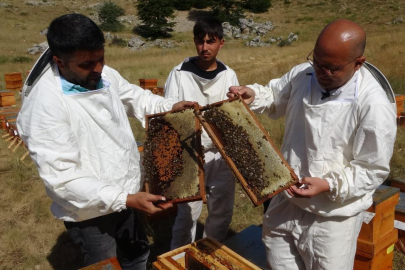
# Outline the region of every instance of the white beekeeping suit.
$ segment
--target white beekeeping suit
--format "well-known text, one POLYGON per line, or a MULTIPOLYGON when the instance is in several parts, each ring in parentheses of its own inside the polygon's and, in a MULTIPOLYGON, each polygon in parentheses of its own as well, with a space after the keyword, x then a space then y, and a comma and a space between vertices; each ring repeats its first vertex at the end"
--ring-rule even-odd
MULTIPOLYGON (((204 149, 205 163, 204 167, 207 192, 207 201, 209 214, 206 221, 204 232, 204 236, 208 236, 222 242, 225 238, 232 218, 234 198, 235 181, 233 175, 225 162, 205 131, 203 131, 202 138, 202 142, 204 149)), ((165 97, 179 101, 183 100, 196 101, 199 105, 203 106, 227 99, 226 95, 230 86, 235 85, 239 85, 235 72, 221 62, 217 61, 218 68, 216 76, 212 79, 202 78, 206 73, 197 74, 186 68, 188 64, 196 58, 187 58, 184 62, 175 67, 171 72, 165 84, 165 97)), ((185 204, 178 205, 178 214, 173 229, 173 235, 171 247, 173 249, 194 241, 195 237, 197 220, 200 215, 202 207, 202 202, 198 201, 185 204)))
POLYGON ((54 200, 51 209, 54 216, 65 221, 80 221, 89 219, 125 209, 127 195, 137 193, 141 187, 139 153, 127 116, 131 116, 143 121, 146 114, 156 113, 171 110, 174 101, 154 95, 150 92, 130 83, 120 76, 118 72, 108 66, 104 66, 102 74, 103 88, 96 90, 70 95, 65 94, 62 90, 60 77, 57 66, 53 64, 31 88, 28 92, 24 91, 24 99, 17 123, 20 135, 29 148, 30 154, 39 169, 39 173, 45 184, 47 193, 54 200))
POLYGON ((268 113, 269 117, 276 118, 286 115, 282 152, 287 161, 300 179, 304 177, 318 177, 327 181, 330 187, 330 192, 320 194, 311 198, 290 197, 285 191, 273 199, 264 217, 263 224, 263 240, 266 245, 268 255, 267 260, 275 265, 286 265, 286 269, 350 269, 353 265, 356 243, 353 239, 357 237, 362 221, 361 212, 370 207, 375 189, 385 180, 389 173, 389 162, 392 155, 396 132, 396 113, 393 105, 380 85, 364 66, 359 69, 347 83, 338 89, 330 92, 330 97, 323 97, 324 90, 318 85, 312 66, 308 63, 297 66, 281 78, 272 80, 264 87, 256 84, 249 87, 255 91, 256 97, 250 108, 256 111, 268 113), (326 252, 330 247, 353 254, 348 261, 342 261, 326 252), (297 247, 297 251, 283 250, 282 241, 292 242, 297 247), (296 251, 302 258, 304 266, 295 260, 296 251), (358 228, 355 232, 345 228, 358 228))

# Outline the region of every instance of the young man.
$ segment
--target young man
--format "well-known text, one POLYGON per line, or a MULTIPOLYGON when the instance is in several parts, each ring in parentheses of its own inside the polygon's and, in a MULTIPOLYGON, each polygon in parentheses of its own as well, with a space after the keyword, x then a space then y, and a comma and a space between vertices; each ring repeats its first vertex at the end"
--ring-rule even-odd
MULTIPOLYGON (((224 46, 223 31, 220 21, 213 18, 205 18, 196 22, 193 31, 195 44, 198 56, 185 59, 184 62, 174 68, 167 79, 165 87, 165 97, 173 99, 177 101, 184 100, 196 101, 202 106, 227 99, 226 95, 231 85, 239 85, 235 72, 216 58, 219 51, 224 46)), ((205 162, 204 166, 207 195, 208 213, 204 231, 204 237, 208 236, 220 241, 224 240, 232 218, 234 197, 235 181, 232 173, 205 131, 202 133, 202 143, 204 148, 205 162)), ((202 208, 202 201, 179 205, 176 220, 172 230, 173 236, 171 244, 172 249, 176 248, 194 241, 196 232, 196 224, 202 208)))
POLYGON ((166 199, 164 197, 141 192, 139 152, 127 116, 137 117, 142 122, 146 115, 194 105, 193 102, 176 103, 172 100, 160 97, 129 83, 118 72, 104 64, 104 36, 96 24, 88 18, 79 14, 68 14, 55 19, 48 28, 47 38, 50 49, 37 63, 28 79, 23 91, 23 103, 17 122, 20 135, 29 148, 31 157, 37 166, 47 192, 53 201, 51 211, 55 217, 63 220, 72 239, 81 246, 84 256, 85 266, 113 257, 117 256, 123 269, 145 269, 149 251, 149 245, 137 211, 152 214, 162 211, 172 205, 154 206, 153 202, 166 199))
POLYGON ((298 65, 281 78, 272 80, 265 86, 255 85, 231 87, 229 97, 237 93, 243 96, 251 108, 259 112, 265 111, 273 118, 285 116, 285 132, 282 153, 301 180, 299 184, 276 196, 272 200, 263 220, 263 241, 266 247, 268 265, 272 270, 285 269, 352 269, 356 250, 356 241, 363 221, 362 214, 372 203, 372 196, 377 187, 386 179, 390 170, 389 163, 392 155, 396 132, 396 113, 395 104, 390 102, 383 88, 364 65, 365 61, 364 53, 366 38, 364 30, 352 21, 340 19, 327 25, 318 37, 314 49, 307 58, 309 63, 298 65))

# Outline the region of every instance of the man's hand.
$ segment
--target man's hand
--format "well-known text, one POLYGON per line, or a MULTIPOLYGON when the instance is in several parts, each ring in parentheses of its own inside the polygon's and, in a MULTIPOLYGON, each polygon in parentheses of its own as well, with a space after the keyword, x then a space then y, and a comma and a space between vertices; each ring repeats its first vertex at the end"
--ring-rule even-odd
POLYGON ((301 182, 293 186, 292 186, 286 190, 289 195, 295 197, 305 197, 310 198, 324 192, 329 192, 330 188, 328 182, 325 180, 320 178, 314 177, 304 177, 301 181, 301 182), (299 188, 304 185, 305 183, 305 187, 299 188))
POLYGON ((181 101, 177 103, 176 103, 172 106, 172 110, 174 111, 185 110, 183 109, 193 108, 197 103, 198 102, 186 101, 181 101))
POLYGON ((173 204, 169 203, 162 204, 156 205, 152 203, 156 202, 155 203, 159 201, 166 201, 166 198, 162 196, 156 195, 151 194, 146 192, 139 192, 135 194, 131 194, 127 196, 126 206, 129 208, 134 208, 148 215, 152 215, 163 211, 172 207, 173 207, 173 204))
POLYGON ((228 98, 232 98, 236 96, 236 95, 240 95, 244 100, 246 104, 250 104, 254 101, 255 97, 255 93, 252 89, 245 86, 231 86, 227 95, 228 98))

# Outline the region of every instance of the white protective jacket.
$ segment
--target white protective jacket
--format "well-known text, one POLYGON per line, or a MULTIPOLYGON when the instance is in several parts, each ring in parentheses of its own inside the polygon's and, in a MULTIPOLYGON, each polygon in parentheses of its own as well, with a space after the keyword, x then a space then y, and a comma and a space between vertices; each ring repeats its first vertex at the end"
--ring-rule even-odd
POLYGON ((55 217, 67 221, 82 221, 124 209, 127 195, 138 192, 141 188, 140 165, 140 159, 136 143, 127 116, 132 116, 144 122, 145 115, 171 110, 173 104, 172 100, 163 98, 128 82, 117 71, 105 65, 101 76, 105 85, 103 89, 91 91, 73 95, 66 95, 62 92, 61 83, 57 66, 53 65, 44 74, 24 100, 17 122, 19 132, 23 140, 28 146, 31 157, 38 167, 39 173, 45 184, 47 194, 54 200, 51 209, 55 217))
MULTIPOLYGON (((227 69, 217 74, 215 78, 211 80, 202 78, 195 74, 181 69, 183 63, 173 68, 173 69, 169 75, 165 85, 165 97, 173 99, 176 101, 186 100, 191 101, 195 101, 199 103, 199 105, 203 106, 227 99, 227 95, 230 86, 240 85, 239 84, 236 74, 233 70, 224 64, 227 69)), ((204 130, 202 134, 202 144, 205 150, 207 150, 214 147, 208 135, 204 130)), ((193 58, 186 58, 184 62, 191 60, 193 58)))
POLYGON ((390 103, 384 91, 368 70, 362 67, 345 86, 338 90, 328 99, 321 100, 321 89, 316 80, 312 66, 307 63, 295 67, 280 79, 271 80, 268 85, 264 87, 257 84, 248 86, 255 91, 256 97, 250 108, 259 112, 265 111, 273 118, 285 116, 285 132, 283 141, 282 152, 287 161, 300 179, 304 177, 317 177, 327 180, 330 186, 330 192, 320 194, 312 198, 304 198, 290 197, 285 191, 281 196, 287 196, 292 203, 307 211, 324 216, 353 216, 367 209, 372 203, 372 196, 376 188, 385 180, 389 173, 389 163, 392 155, 396 132, 396 117, 395 104, 390 103))

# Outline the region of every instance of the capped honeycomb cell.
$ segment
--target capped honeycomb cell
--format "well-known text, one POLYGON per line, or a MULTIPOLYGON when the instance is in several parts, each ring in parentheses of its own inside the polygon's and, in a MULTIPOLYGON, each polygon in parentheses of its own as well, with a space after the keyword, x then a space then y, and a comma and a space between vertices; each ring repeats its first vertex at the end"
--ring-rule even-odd
POLYGON ((149 192, 153 194, 165 196, 168 202, 186 202, 201 199, 205 197, 203 164, 203 157, 201 145, 201 127, 192 110, 188 109, 183 111, 165 113, 147 116, 147 137, 144 147, 144 173, 149 192))
POLYGON ((288 164, 256 117, 247 106, 240 97, 230 100, 219 102, 202 108, 199 113, 198 116, 205 129, 220 152, 247 193, 254 204, 258 205, 285 189, 298 182, 298 178, 288 164))

